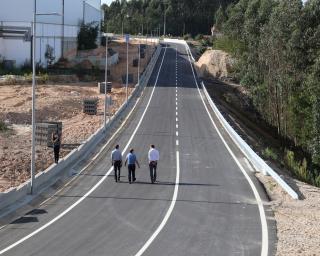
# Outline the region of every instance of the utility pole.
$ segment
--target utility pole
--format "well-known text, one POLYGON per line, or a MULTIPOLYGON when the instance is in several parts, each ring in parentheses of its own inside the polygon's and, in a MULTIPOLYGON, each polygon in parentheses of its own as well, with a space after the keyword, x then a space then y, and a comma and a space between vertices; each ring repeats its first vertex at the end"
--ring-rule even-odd
POLYGON ((166 9, 165 7, 164 14, 164 31, 163 36, 167 35, 166 34, 166 9))
POLYGON ((139 51, 141 51, 140 46, 140 38, 139 40, 138 56, 139 54, 138 59, 138 86, 140 86, 140 59, 141 55, 140 57, 141 52, 139 51))
POLYGON ((64 55, 64 39, 65 27, 64 29, 65 25, 65 0, 62 0, 62 37, 61 41, 62 39, 61 44, 61 56, 63 59, 64 55))
POLYGON ((128 56, 129 44, 130 35, 128 34, 126 34, 127 50, 127 67, 126 82, 126 104, 128 104, 128 85, 129 73, 128 75, 129 69, 129 60, 128 56))
POLYGON ((106 43, 106 55, 105 72, 105 85, 104 90, 105 94, 104 107, 104 129, 106 132, 106 125, 107 117, 106 119, 107 107, 107 93, 108 77, 108 38, 107 33, 105 33, 106 43))
POLYGON ((31 179, 30 190, 30 194, 33 194, 34 179, 35 169, 35 103, 36 97, 35 92, 36 80, 35 76, 36 70, 35 60, 36 42, 36 0, 34 0, 33 24, 33 29, 32 27, 33 32, 32 41, 32 92, 32 131, 31 160, 31 179))

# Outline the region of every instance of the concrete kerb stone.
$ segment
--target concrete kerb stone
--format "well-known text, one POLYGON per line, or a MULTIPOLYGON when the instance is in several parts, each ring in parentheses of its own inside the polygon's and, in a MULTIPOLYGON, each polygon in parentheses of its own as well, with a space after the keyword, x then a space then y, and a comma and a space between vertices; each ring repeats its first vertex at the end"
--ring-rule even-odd
MULTIPOLYGON (((144 73, 144 75, 140 81, 140 86, 136 86, 134 90, 128 99, 128 104, 124 103, 115 114, 108 122, 107 127, 107 131, 105 131, 103 126, 92 135, 81 145, 77 148, 73 150, 65 157, 61 159, 58 165, 53 164, 46 169, 35 176, 34 188, 35 194, 40 193, 60 179, 64 176, 70 176, 70 173, 64 172, 66 167, 80 159, 82 159, 89 155, 105 136, 107 132, 119 119, 126 108, 129 104, 145 86, 146 82, 150 79, 150 77, 161 51, 161 47, 157 47, 156 54, 154 54, 144 73)), ((0 194, 0 217, 4 216, 19 207, 19 202, 24 202, 20 204, 26 204, 34 197, 27 194, 30 192, 30 180, 15 188, 12 188, 0 194)))

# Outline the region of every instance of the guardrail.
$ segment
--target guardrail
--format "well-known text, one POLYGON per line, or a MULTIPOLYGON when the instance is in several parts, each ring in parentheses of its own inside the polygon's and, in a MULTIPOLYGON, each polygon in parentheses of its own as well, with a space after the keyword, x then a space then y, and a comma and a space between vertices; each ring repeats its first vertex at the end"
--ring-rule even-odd
MULTIPOLYGON (((51 186, 61 178, 71 176, 72 166, 75 166, 78 161, 85 158, 94 151, 94 148, 105 138, 106 134, 116 123, 125 110, 127 110, 132 101, 145 86, 150 77, 161 51, 161 47, 157 47, 156 51, 155 51, 149 64, 143 73, 140 80, 140 86, 136 85, 134 90, 128 99, 128 103, 123 103, 112 118, 107 123, 106 131, 103 126, 93 134, 81 145, 77 148, 73 150, 66 156, 60 160, 58 165, 53 164, 44 171, 39 173, 35 176, 34 189, 38 194, 45 189, 51 186), (70 167, 71 171, 66 171, 66 167, 70 167)), ((16 209, 19 204, 23 205, 28 203, 33 197, 28 194, 30 190, 30 180, 29 180, 19 186, 0 193, 0 211, 2 211, 0 217, 16 209)))
MULTIPOLYGON (((254 152, 251 148, 237 133, 226 120, 221 113, 211 98, 206 88, 205 84, 201 81, 202 88, 208 102, 218 119, 233 141, 246 157, 251 163, 258 172, 262 172, 265 175, 270 175, 293 199, 300 199, 297 193, 278 175, 261 157, 254 152)), ((193 62, 196 61, 192 55, 189 45, 185 42, 187 46, 188 51, 191 57, 193 62)))

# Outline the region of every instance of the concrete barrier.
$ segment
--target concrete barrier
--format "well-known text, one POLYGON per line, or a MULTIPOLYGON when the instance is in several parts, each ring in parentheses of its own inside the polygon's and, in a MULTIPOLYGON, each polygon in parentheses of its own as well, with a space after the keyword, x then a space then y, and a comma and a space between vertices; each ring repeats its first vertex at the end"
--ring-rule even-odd
MULTIPOLYGON (((66 170, 68 166, 72 168, 77 162, 84 159, 94 151, 96 147, 105 137, 108 132, 116 123, 133 100, 145 87, 150 77, 161 51, 161 47, 157 47, 157 48, 143 75, 140 80, 140 86, 136 86, 134 90, 128 99, 128 104, 123 103, 112 118, 107 122, 107 131, 105 131, 104 126, 100 128, 86 140, 77 148, 73 150, 66 156, 59 161, 59 164, 53 164, 46 169, 35 176, 34 187, 33 189, 35 196, 43 191, 54 184, 60 179, 71 175, 70 171, 66 170)), ((5 215, 11 212, 20 206, 29 202, 34 196, 28 195, 30 191, 30 180, 17 187, 10 189, 4 192, 0 193, 0 217, 5 215)))

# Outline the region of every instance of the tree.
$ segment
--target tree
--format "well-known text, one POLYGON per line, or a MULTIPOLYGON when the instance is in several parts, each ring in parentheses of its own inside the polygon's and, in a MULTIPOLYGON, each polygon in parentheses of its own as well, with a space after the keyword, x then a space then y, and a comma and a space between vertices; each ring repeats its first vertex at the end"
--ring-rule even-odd
POLYGON ((84 24, 86 23, 81 23, 80 30, 79 30, 77 38, 78 50, 84 50, 93 49, 97 48, 96 40, 97 40, 99 26, 95 24, 97 23, 92 23, 84 24))

